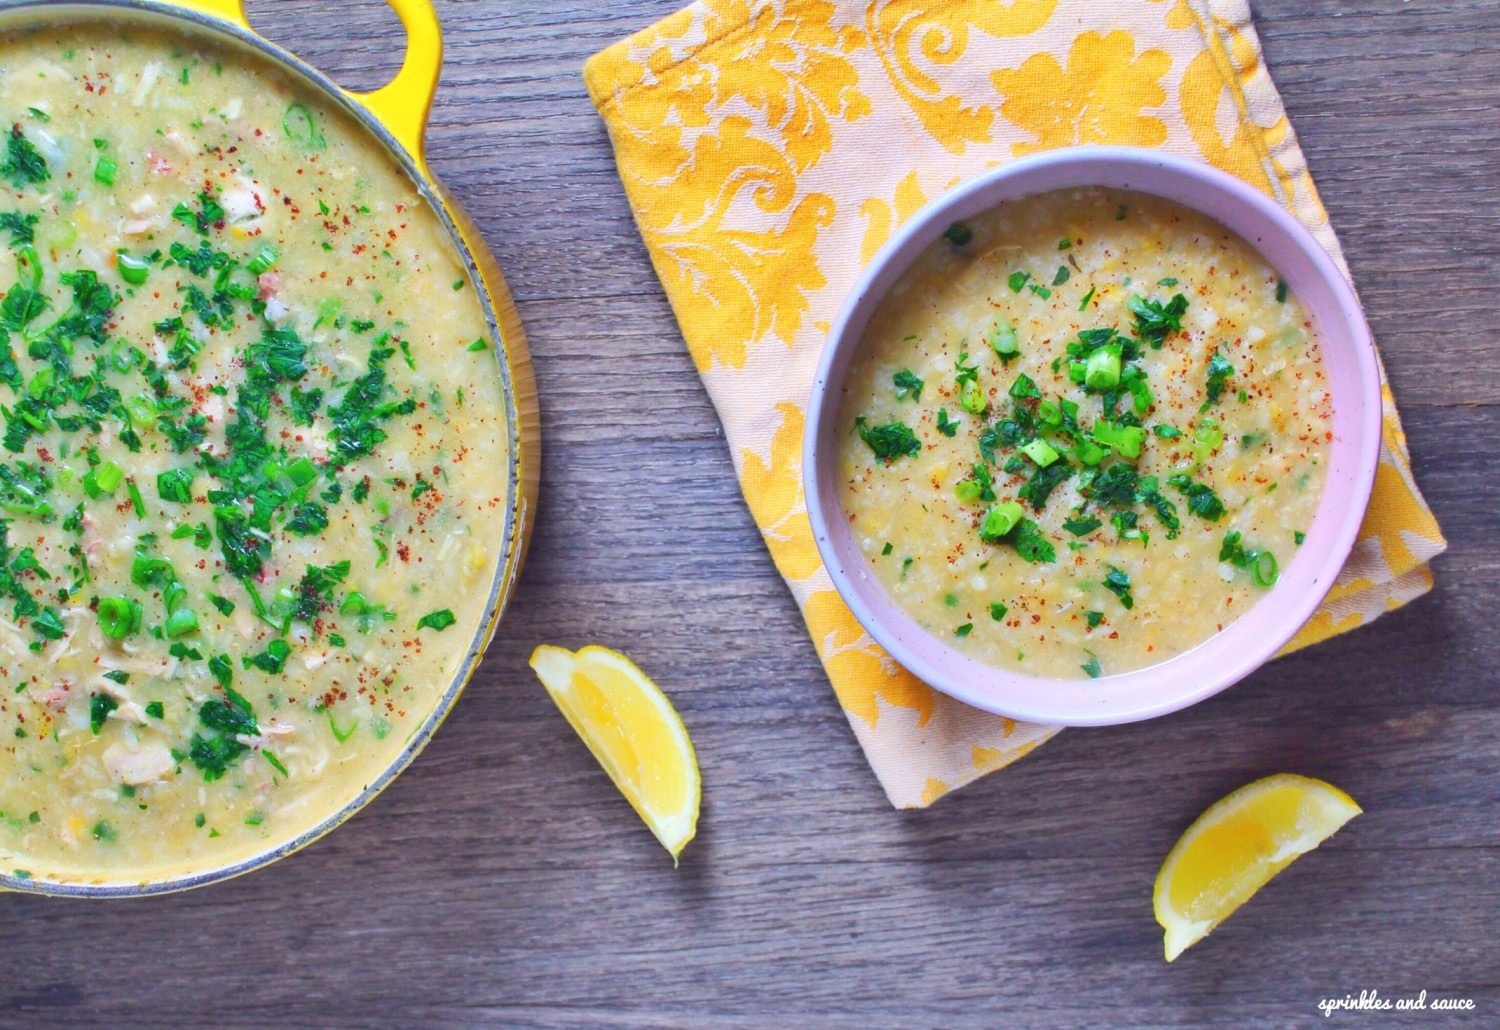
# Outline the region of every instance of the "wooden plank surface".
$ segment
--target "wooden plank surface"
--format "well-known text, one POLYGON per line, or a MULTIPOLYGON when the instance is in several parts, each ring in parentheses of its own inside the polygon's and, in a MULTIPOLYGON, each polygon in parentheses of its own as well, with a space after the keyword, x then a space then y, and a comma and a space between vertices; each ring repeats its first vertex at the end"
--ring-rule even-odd
MULTIPOLYGON (((1278 662, 1219 698, 1152 724, 1066 733, 1023 762, 921 812, 892 812, 867 768, 737 491, 726 447, 634 229, 578 69, 587 54, 675 9, 680 0, 449 0, 440 4, 450 55, 431 128, 431 163, 473 214, 509 275, 537 362, 546 442, 541 518, 519 594, 477 679, 423 758, 365 813, 308 851, 247 878, 185 895, 122 904, 0 898, 0 1025, 395 1025, 789 1027, 1500 1025, 1500 711, 1496 611, 1500 604, 1500 348, 1492 314, 1500 287, 1500 77, 1500 5, 1490 0, 1259 0, 1254 6, 1269 62, 1349 257, 1406 418, 1418 476, 1451 539, 1434 594, 1364 630, 1278 662), (1368 812, 1171 968, 1162 963, 1149 889, 1162 855, 1202 806, 1253 777, 1284 769, 1330 778, 1358 797, 1368 812), (619 645, 669 687, 698 743, 706 787, 701 833, 675 872, 542 694, 524 660, 537 642, 619 645), (1478 1014, 1321 1018, 1318 1000, 1370 988, 1392 997, 1421 990, 1476 999, 1478 1014)), ((377 86, 399 60, 399 26, 383 4, 251 0, 255 24, 356 87, 377 86)))

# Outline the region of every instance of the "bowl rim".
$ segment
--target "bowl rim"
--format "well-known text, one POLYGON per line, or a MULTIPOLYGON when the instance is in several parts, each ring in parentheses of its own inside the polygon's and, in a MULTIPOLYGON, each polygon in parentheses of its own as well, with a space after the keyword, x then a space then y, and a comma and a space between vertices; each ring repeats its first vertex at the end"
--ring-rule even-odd
POLYGON ((94 25, 128 19, 168 26, 183 35, 200 37, 230 53, 242 51, 268 63, 350 117, 357 131, 382 150, 428 205, 476 291, 494 349, 506 423, 505 509, 480 621, 462 651, 452 677, 393 757, 350 797, 296 833, 260 849, 235 852, 226 860, 186 862, 175 871, 152 869, 135 876, 44 875, 39 873, 20 878, 8 870, 0 873, 0 892, 60 897, 129 898, 175 893, 232 879, 274 863, 318 841, 360 812, 412 764, 453 710, 492 641, 520 573, 531 511, 527 510, 521 467, 535 441, 524 440, 518 376, 513 348, 525 342, 508 334, 478 250, 483 241, 471 244, 459 226, 437 177, 372 113, 343 90, 332 78, 298 55, 244 27, 210 13, 161 0, 0 0, 0 25, 8 29, 66 24, 94 25))
MULTIPOLYGON (((1382 392, 1378 357, 1355 290, 1332 256, 1282 204, 1242 180, 1203 162, 1145 148, 1083 145, 1015 159, 980 174, 933 199, 902 225, 859 273, 830 327, 808 398, 802 457, 803 494, 816 545, 833 585, 862 627, 897 663, 934 689, 983 710, 1034 723, 1074 726, 1111 725, 1159 717, 1207 699, 1243 679, 1278 654, 1316 612, 1352 550, 1370 498, 1381 448, 1382 392), (1330 453, 1330 478, 1337 465, 1334 454, 1346 455, 1352 474, 1341 491, 1328 482, 1306 535, 1319 531, 1320 553, 1300 548, 1293 563, 1311 588, 1294 597, 1274 587, 1225 628, 1187 651, 1145 668, 1090 681, 1039 677, 978 663, 919 625, 892 602, 894 626, 878 615, 863 591, 885 591, 869 576, 844 565, 830 513, 843 511, 833 475, 824 467, 833 461, 832 428, 841 403, 843 376, 833 382, 834 368, 859 346, 867 320, 886 294, 880 280, 902 274, 952 222, 988 211, 1001 202, 1057 189, 1083 188, 1092 185, 1143 192, 1192 208, 1241 236, 1265 256, 1258 239, 1231 227, 1219 212, 1232 206, 1244 219, 1257 219, 1311 266, 1311 274, 1329 293, 1352 364, 1352 391, 1359 401, 1357 429, 1330 453), (1150 675, 1169 685, 1137 699, 1096 708, 1054 707, 1014 697, 1017 686, 1030 690, 1145 682, 1150 675), (1219 661, 1206 678, 1175 685, 1168 670, 1189 658, 1224 649, 1223 642, 1277 594, 1278 604, 1269 618, 1276 629, 1219 661), (1195 200, 1120 180, 1142 172, 1174 178, 1195 200), (1053 171, 1066 181, 1007 192, 1007 184, 1053 171), (962 659, 963 677, 941 667, 938 657, 962 659), (830 490, 820 481, 828 473, 830 490)), ((1290 586, 1285 568, 1278 586, 1290 586)), ((1320 325, 1320 340, 1328 338, 1327 325, 1320 325)))

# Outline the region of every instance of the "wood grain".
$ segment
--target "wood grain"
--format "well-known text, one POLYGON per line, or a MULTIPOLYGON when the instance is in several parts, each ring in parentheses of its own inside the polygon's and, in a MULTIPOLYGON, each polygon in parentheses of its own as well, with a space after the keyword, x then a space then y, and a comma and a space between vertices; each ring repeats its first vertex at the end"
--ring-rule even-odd
MULTIPOLYGON (((1469 995, 1481 1010, 1467 1019, 1386 1014, 1371 1026, 1497 1025, 1500 1020, 1500 717, 1495 620, 1500 597, 1500 349, 1492 312, 1500 287, 1500 82, 1490 68, 1500 44, 1500 6, 1489 0, 1263 0, 1254 6, 1267 57, 1351 262, 1405 416, 1419 479, 1452 541, 1431 596, 1359 632, 1281 661, 1211 702, 1151 724, 1066 733, 1021 763, 921 812, 892 812, 864 763, 738 492, 724 442, 634 229, 578 69, 586 55, 673 10, 681 0, 446 0, 448 62, 431 129, 431 163, 475 217, 509 275, 536 357, 546 440, 541 519, 519 594, 477 679, 423 758, 365 813, 305 853, 235 882, 185 895, 119 904, 0 898, 0 1024, 9 1025, 475 1025, 534 1027, 1281 1027, 1364 1023, 1318 1015, 1318 999, 1363 989, 1469 995), (1254 776, 1284 769, 1331 778, 1361 800, 1368 814, 1281 878, 1202 946, 1167 968, 1149 905, 1159 859, 1204 805, 1254 776), (707 785, 701 834, 675 871, 543 696, 524 659, 537 642, 620 645, 669 687, 696 739, 707 785)), ((399 61, 399 27, 383 4, 251 0, 255 24, 355 87, 377 86, 399 61)))

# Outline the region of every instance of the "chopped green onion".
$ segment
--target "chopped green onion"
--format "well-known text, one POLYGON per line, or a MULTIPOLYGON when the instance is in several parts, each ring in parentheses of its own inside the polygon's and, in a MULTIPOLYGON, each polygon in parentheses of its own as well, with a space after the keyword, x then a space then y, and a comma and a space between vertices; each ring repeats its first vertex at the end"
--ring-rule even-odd
POLYGON ((995 353, 1003 359, 1011 358, 1019 353, 1018 336, 1015 328, 1004 320, 997 320, 989 336, 988 340, 995 353))
POLYGON ((955 636, 961 638, 967 637, 973 631, 973 624, 970 622, 958 626, 955 630, 955 636))
POLYGON ((195 632, 198 628, 198 620, 195 612, 189 608, 178 608, 169 615, 166 621, 165 628, 166 635, 170 638, 177 638, 195 632))
POLYGON ((283 127, 286 136, 311 148, 326 149, 326 141, 314 121, 312 114, 306 105, 299 102, 289 106, 284 114, 283 127))
POLYGON ((1252 575, 1255 582, 1260 586, 1269 588, 1275 584, 1279 577, 1279 568, 1276 558, 1270 551, 1262 550, 1255 554, 1252 566, 1252 575))
POLYGON ((1105 420, 1097 421, 1092 430, 1093 439, 1102 445, 1114 448, 1121 456, 1128 458, 1136 458, 1140 456, 1148 432, 1143 427, 1121 425, 1105 420))
POLYGON ((1200 464, 1220 449, 1224 441, 1224 436, 1221 428, 1216 423, 1209 421, 1199 426, 1195 431, 1194 435, 1193 450, 1196 463, 1200 464))
POLYGON ((357 729, 359 724, 357 720, 351 724, 347 730, 340 730, 333 718, 333 714, 330 710, 328 717, 330 729, 337 741, 341 744, 346 742, 354 733, 357 729))
POLYGON ((106 186, 114 185, 118 165, 112 158, 102 156, 97 159, 93 172, 93 176, 96 182, 106 186))
POLYGON ((107 597, 99 599, 98 608, 98 618, 101 630, 104 634, 112 639, 123 639, 140 627, 142 616, 142 604, 125 597, 107 597))
POLYGON ((258 249, 255 255, 247 262, 246 267, 248 271, 257 276, 266 272, 271 269, 279 258, 279 253, 274 246, 266 245, 258 249))
POLYGON ((152 265, 147 259, 133 257, 123 249, 117 252, 116 261, 117 269, 121 277, 129 285, 141 285, 146 282, 152 265))
POLYGON ((989 610, 992 620, 998 622, 1002 621, 1008 612, 1008 608, 1005 604, 998 602, 991 602, 989 606, 989 610))
POLYGON ((963 385, 960 402, 964 409, 974 414, 982 414, 987 406, 983 390, 975 380, 968 380, 963 385))
POLYGON ((1090 389, 1102 391, 1112 389, 1119 385, 1121 373, 1121 350, 1116 344, 1094 350, 1086 359, 1083 384, 1090 389))
POLYGON ((999 504, 989 510, 984 517, 981 526, 981 536, 986 539, 999 539, 1011 532, 1023 517, 1024 512, 1020 504, 1012 501, 999 504))
POLYGON ((126 410, 133 425, 150 425, 155 419, 158 409, 156 403, 150 398, 143 395, 139 395, 128 398, 125 402, 126 410))
POLYGON ((123 470, 114 462, 105 462, 89 470, 82 476, 82 485, 90 498, 96 499, 113 494, 124 478, 123 470))
POLYGON ((1087 309, 1095 294, 1097 288, 1091 287, 1082 300, 1078 309, 1081 313, 1087 309))
POLYGON ((1020 447, 1019 451, 1041 467, 1045 468, 1059 459, 1059 452, 1044 440, 1037 438, 1020 447))
POLYGON ((950 242, 956 246, 963 247, 970 243, 973 238, 973 231, 966 225, 960 222, 953 222, 945 231, 943 235, 950 242))
POLYGON ((17 254, 17 269, 18 279, 27 284, 34 290, 39 289, 41 285, 42 275, 42 267, 38 253, 33 245, 27 244, 20 248, 17 254))
POLYGON ((1076 442, 1073 451, 1075 457, 1083 464, 1089 466, 1097 466, 1109 452, 1109 450, 1090 440, 1081 440, 1076 442))
POLYGON ((49 365, 39 369, 27 385, 27 394, 34 399, 42 399, 56 386, 56 370, 49 365))

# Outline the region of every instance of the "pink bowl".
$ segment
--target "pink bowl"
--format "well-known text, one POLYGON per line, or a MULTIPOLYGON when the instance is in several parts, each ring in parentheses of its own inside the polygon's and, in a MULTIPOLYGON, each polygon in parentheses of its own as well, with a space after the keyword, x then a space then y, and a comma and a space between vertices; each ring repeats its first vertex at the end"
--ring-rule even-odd
POLYGON ((1304 227, 1276 202, 1239 180, 1204 164, 1143 149, 1083 146, 1016 160, 943 194, 909 220, 864 270, 833 324, 809 399, 803 463, 807 505, 817 544, 835 587, 863 627, 895 660, 934 688, 982 709, 1033 722, 1077 726, 1116 724, 1164 715, 1202 700, 1239 681, 1275 655, 1311 616, 1330 589, 1350 551, 1370 497, 1381 439, 1381 393, 1376 353, 1357 298, 1334 262, 1304 227), (1168 661, 1138 671, 1090 680, 1047 680, 987 666, 961 653, 919 626, 868 573, 839 502, 835 426, 844 382, 868 320, 882 298, 913 262, 951 223, 974 217, 1003 201, 1056 189, 1096 185, 1157 195, 1205 213, 1250 242, 1276 268, 1315 321, 1333 400, 1333 436, 1326 489, 1305 540, 1276 583, 1248 612, 1203 644, 1168 661))

